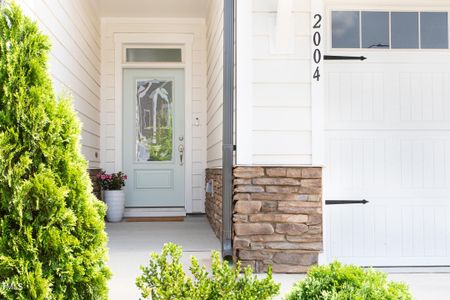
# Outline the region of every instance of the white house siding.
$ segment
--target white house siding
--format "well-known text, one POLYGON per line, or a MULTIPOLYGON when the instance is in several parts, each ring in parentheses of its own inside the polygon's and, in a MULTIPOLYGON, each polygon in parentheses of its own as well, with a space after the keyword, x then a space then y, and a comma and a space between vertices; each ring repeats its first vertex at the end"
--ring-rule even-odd
MULTIPOLYGON (((310 57, 311 44, 310 39, 310 1, 300 0, 292 0, 293 35, 287 38, 294 40, 292 49, 275 49, 275 36, 278 0, 253 0, 253 29, 252 37, 253 41, 253 76, 252 85, 253 89, 252 130, 253 150, 252 161, 253 165, 291 165, 312 164, 311 126, 310 57)), ((238 99, 238 101, 245 101, 245 99, 238 99)))
POLYGON ((218 167, 222 166, 222 140, 223 86, 223 0, 211 0, 209 3, 207 19, 207 109, 207 164, 208 168, 218 167))
POLYGON ((50 54, 50 72, 57 92, 68 92, 73 95, 75 108, 83 125, 82 134, 82 151, 89 162, 89 166, 93 168, 100 166, 100 48, 100 21, 94 1, 88 0, 71 1, 67 0, 54 1, 46 0, 39 1, 31 0, 20 0, 16 2, 22 7, 25 14, 37 21, 42 31, 50 37, 52 45, 52 50, 50 54))
POLYGON ((194 38, 193 47, 192 91, 185 91, 192 93, 192 176, 192 212, 204 212, 204 171, 206 167, 206 40, 205 23, 203 19, 141 19, 103 18, 101 29, 101 54, 102 60, 101 109, 101 167, 108 171, 116 170, 115 159, 115 100, 115 52, 114 35, 126 33, 169 33, 192 34, 194 38), (199 117, 199 126, 196 126, 195 118, 199 117))

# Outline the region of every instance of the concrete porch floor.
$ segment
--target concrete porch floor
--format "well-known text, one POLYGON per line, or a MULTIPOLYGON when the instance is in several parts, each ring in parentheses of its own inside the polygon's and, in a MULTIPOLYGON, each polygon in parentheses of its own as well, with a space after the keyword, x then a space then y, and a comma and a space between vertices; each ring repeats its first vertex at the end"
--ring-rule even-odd
MULTIPOLYGON (((202 216, 186 217, 185 222, 121 223, 107 223, 107 231, 109 236, 110 266, 114 275, 109 283, 110 293, 110 300, 117 300, 140 299, 140 294, 135 284, 135 279, 141 272, 138 266, 147 265, 150 252, 159 252, 165 242, 173 242, 182 246, 185 254, 183 261, 184 265, 189 265, 189 257, 193 255, 197 257, 201 264, 209 266, 209 258, 211 250, 220 250, 220 243, 213 233, 206 218, 202 216)), ((390 279, 404 282, 409 285, 411 291, 416 299, 431 299, 435 300, 450 299, 450 268, 421 268, 419 269, 388 269, 390 279)), ((304 275, 275 274, 273 279, 282 284, 280 295, 286 294, 295 282, 304 277, 304 275)))

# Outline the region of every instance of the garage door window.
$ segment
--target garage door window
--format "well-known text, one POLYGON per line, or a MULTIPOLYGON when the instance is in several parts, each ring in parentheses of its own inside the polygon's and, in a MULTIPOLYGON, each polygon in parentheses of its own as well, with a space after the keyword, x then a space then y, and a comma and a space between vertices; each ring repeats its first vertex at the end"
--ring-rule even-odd
POLYGON ((362 24, 362 48, 389 48, 389 12, 361 12, 362 24))
POLYGON ((392 44, 392 48, 401 49, 415 49, 419 48, 419 42, 418 19, 418 13, 410 12, 392 12, 391 15, 391 24, 392 44))
POLYGON ((332 40, 333 48, 360 48, 360 16, 359 12, 353 11, 335 11, 332 15, 332 25, 333 29, 332 36, 332 40))
POLYGON ((431 49, 448 48, 448 13, 430 12, 422 12, 421 15, 421 47, 425 49, 431 49))
POLYGON ((332 48, 371 48, 400 49, 449 49, 448 15, 448 12, 390 12, 368 11, 332 11, 332 48))

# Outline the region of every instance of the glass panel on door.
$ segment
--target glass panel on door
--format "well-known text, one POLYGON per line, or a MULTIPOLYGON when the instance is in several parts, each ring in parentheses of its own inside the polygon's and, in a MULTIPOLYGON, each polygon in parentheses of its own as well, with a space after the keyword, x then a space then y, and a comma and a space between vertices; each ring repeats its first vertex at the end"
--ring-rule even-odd
POLYGON ((172 161, 173 137, 172 104, 173 82, 169 80, 164 80, 152 79, 150 80, 137 81, 137 94, 136 123, 137 127, 136 140, 136 162, 159 161, 172 161))

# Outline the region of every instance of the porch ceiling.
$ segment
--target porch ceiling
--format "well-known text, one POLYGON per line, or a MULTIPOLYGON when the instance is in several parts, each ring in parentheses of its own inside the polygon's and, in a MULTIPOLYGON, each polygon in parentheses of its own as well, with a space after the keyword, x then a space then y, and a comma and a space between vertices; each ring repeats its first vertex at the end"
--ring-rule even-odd
POLYGON ((143 17, 166 18, 202 18, 206 17, 208 0, 96 0, 100 8, 101 17, 143 17))

